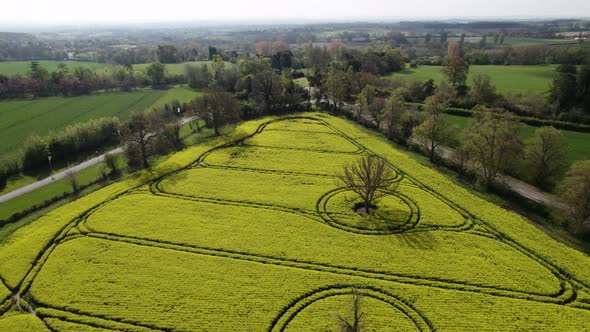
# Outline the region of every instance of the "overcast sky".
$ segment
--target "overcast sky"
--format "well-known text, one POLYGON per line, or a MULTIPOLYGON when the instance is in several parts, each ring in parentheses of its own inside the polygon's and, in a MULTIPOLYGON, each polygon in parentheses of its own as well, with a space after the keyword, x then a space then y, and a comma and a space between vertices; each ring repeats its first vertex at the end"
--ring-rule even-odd
POLYGON ((184 21, 238 21, 252 20, 256 21, 304 18, 310 20, 337 20, 341 21, 367 19, 375 20, 396 18, 495 17, 527 18, 534 17, 590 17, 590 0, 450 0, 318 0, 209 0, 205 1, 191 0, 93 0, 3 0, 0 6, 0 24, 33 24, 159 22, 184 21))

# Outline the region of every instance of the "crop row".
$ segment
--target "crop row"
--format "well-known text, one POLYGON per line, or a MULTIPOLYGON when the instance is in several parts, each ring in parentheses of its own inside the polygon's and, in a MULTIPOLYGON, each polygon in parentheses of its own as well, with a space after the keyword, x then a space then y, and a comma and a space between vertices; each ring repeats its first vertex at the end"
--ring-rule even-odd
MULTIPOLYGON (((390 313, 386 320, 395 320, 395 325, 385 329, 389 330, 393 328, 407 331, 415 329, 419 331, 429 331, 434 330, 432 323, 407 302, 400 298, 394 296, 374 287, 368 286, 348 285, 334 285, 314 290, 303 295, 294 300, 282 310, 273 321, 268 331, 283 331, 290 328, 296 331, 301 329, 291 326, 294 319, 303 311, 319 301, 325 302, 325 300, 335 296, 351 296, 353 292, 362 297, 361 302, 362 307, 367 313, 367 300, 374 299, 385 303, 406 316, 407 320, 393 318, 396 316, 390 313)), ((320 324, 325 325, 329 320, 316 313, 315 315, 308 315, 307 319, 299 318, 302 323, 302 327, 311 325, 314 319, 316 328, 320 324), (319 318, 324 320, 317 321, 319 318)), ((349 303, 333 308, 332 315, 338 307, 342 308, 346 308, 351 305, 349 303)), ((375 315, 379 313, 371 307, 370 316, 375 315)), ((375 330, 375 325, 370 327, 375 330)))
MULTIPOLYGON (((268 122, 258 127, 253 134, 225 144, 200 155, 192 166, 206 165, 202 161, 221 160, 216 169, 183 168, 153 176, 151 189, 157 196, 146 193, 112 196, 68 221, 35 259, 36 263, 18 288, 23 292, 30 288, 35 301, 68 314, 87 315, 89 320, 125 321, 161 328, 193 329, 197 322, 211 329, 219 329, 218 322, 228 318, 237 330, 259 330, 272 320, 268 313, 277 313, 311 289, 324 289, 340 284, 413 290, 407 303, 439 325, 485 328, 484 321, 507 325, 506 313, 459 321, 463 314, 478 312, 489 302, 522 317, 535 317, 549 326, 564 326, 581 322, 590 310, 586 300, 587 278, 575 275, 553 263, 554 256, 525 247, 532 233, 522 232, 525 222, 486 204, 477 205, 496 214, 484 215, 470 204, 478 199, 464 200, 456 199, 464 193, 436 173, 415 165, 404 156, 383 148, 381 142, 363 134, 341 120, 322 116, 329 121, 299 118, 294 120, 268 122), (400 234, 388 236, 364 236, 336 229, 317 222, 305 207, 312 202, 303 190, 292 199, 282 199, 282 186, 311 188, 321 183, 321 194, 335 188, 333 174, 348 155, 304 151, 293 145, 294 150, 239 146, 246 140, 252 140, 266 130, 307 134, 311 131, 333 132, 332 136, 360 142, 361 149, 396 162, 390 166, 405 178, 399 188, 414 201, 421 225, 429 208, 435 212, 425 229, 436 230, 437 212, 442 223, 464 232, 444 231, 400 234), (210 182, 208 174, 230 183, 248 172, 229 171, 231 167, 252 169, 251 178, 232 190, 210 182), (568 304, 582 309, 575 318, 567 306, 543 307, 537 303, 568 304), (325 176, 307 178, 293 173, 307 171, 325 176), (502 215, 511 226, 510 232, 495 219, 502 215), (163 194, 158 190, 167 186, 167 190, 184 190, 183 196, 177 193, 163 194), (444 320, 452 309, 446 306, 463 308, 444 320), (205 198, 190 188, 205 189, 205 198), (262 197, 276 188, 276 196, 262 197), (146 317, 144 312, 156 312, 154 317, 146 317), (81 268, 64 270, 63 266, 76 266, 81 268), (282 179, 274 188, 272 179, 282 179), (224 288, 239 294, 225 294, 224 288)), ((342 205, 336 204, 335 214, 345 215, 342 205)), ((526 322, 511 322, 517 326, 529 326, 526 322)))
MULTIPOLYGON (((106 242, 78 240, 65 243, 59 254, 52 258, 37 280, 32 290, 36 298, 52 299, 47 303, 62 303, 72 310, 95 316, 118 320, 125 316, 127 321, 141 321, 148 325, 164 327, 169 324, 180 330, 192 330, 197 322, 204 328, 219 329, 216 323, 223 322, 224 329, 253 330, 262 330, 264 326, 254 325, 272 321, 268 314, 277 313, 296 298, 310 290, 338 284, 351 284, 360 288, 380 285, 386 289, 393 289, 411 299, 406 302, 428 317, 432 324, 445 324, 456 327, 469 325, 477 329, 477 322, 456 320, 461 315, 451 306, 458 305, 471 312, 481 304, 482 299, 463 293, 440 293, 444 288, 418 287, 394 283, 385 283, 382 279, 362 277, 356 278, 335 272, 318 274, 314 270, 302 269, 292 269, 286 270, 263 261, 252 260, 246 261, 236 256, 219 259, 209 255, 197 255, 183 256, 180 246, 173 250, 166 248, 166 252, 158 252, 156 246, 148 250, 146 241, 125 239, 140 246, 116 245, 111 240, 106 242), (84 261, 86 269, 62 271, 60 265, 79 266, 84 261), (440 320, 451 311, 456 316, 452 321, 440 320), (181 303, 170 306, 171 291, 181 303), (65 272, 61 282, 56 282, 52 275, 65 272), (105 297, 96 294, 96 289, 101 289, 108 286, 105 297), (248 320, 241 319, 243 309, 248 311, 248 320), (132 285, 141 281, 141 287, 137 289, 132 285), (100 257, 95 256, 95 252, 101 252, 100 257), (199 294, 187 296, 187 292, 199 294), (135 301, 139 295, 143 301, 135 301), (221 290, 232 289, 229 293, 221 290), (190 311, 178 311, 184 308, 190 311)), ((532 302, 487 298, 484 303, 491 301, 495 308, 501 304, 502 309, 494 309, 494 316, 511 313, 517 316, 538 317, 537 324, 542 321, 561 327, 565 322, 556 315, 542 316, 543 308, 532 302), (514 305, 503 302, 519 304, 520 309, 515 310, 514 305)), ((574 314, 565 308, 553 307, 559 315, 574 314)), ((566 323, 574 324, 587 316, 579 312, 577 317, 566 323)), ((158 244, 163 248, 167 245, 158 244)))
POLYGON ((185 202, 170 198, 162 198, 141 194, 123 197, 100 209, 90 216, 84 225, 89 229, 98 232, 123 235, 214 248, 245 251, 250 253, 274 256, 279 252, 282 258, 340 265, 365 269, 379 268, 384 271, 406 273, 416 276, 445 276, 447 280, 478 281, 511 289, 555 289, 557 280, 541 266, 508 247, 490 239, 455 232, 414 234, 401 237, 370 237, 361 242, 355 241, 357 235, 339 230, 287 212, 259 209, 255 207, 235 207, 209 203, 185 202), (524 281, 531 278, 528 273, 520 270, 526 265, 529 271, 536 271, 535 283, 524 281), (401 249, 411 242, 417 243, 413 248, 401 249), (457 251, 457 247, 468 246, 472 249, 457 251), (473 267, 480 267, 477 271, 466 273, 473 267), (490 268, 497 265, 505 267, 501 270, 490 268))

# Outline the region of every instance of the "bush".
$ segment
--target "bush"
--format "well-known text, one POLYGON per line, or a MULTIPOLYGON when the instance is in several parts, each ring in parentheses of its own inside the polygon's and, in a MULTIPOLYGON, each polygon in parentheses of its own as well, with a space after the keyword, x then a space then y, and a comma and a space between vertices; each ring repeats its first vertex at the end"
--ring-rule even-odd
POLYGON ((48 165, 48 160, 49 152, 45 140, 38 136, 31 136, 26 142, 23 151, 23 161, 22 159, 23 170, 26 172, 31 171, 37 169, 43 165, 48 165))
POLYGON ((116 176, 120 174, 120 170, 117 164, 117 157, 113 154, 106 154, 104 158, 104 162, 106 166, 107 170, 107 175, 110 176, 116 176))

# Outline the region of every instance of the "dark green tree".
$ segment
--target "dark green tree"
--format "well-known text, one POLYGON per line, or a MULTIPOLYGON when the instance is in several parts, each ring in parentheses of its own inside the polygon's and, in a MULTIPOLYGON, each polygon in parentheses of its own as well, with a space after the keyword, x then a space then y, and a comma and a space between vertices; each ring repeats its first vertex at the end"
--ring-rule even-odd
POLYGON ((165 77, 167 69, 165 65, 159 62, 155 62, 151 64, 150 64, 147 69, 147 74, 150 79, 151 84, 153 87, 157 87, 161 86, 165 84, 165 77))

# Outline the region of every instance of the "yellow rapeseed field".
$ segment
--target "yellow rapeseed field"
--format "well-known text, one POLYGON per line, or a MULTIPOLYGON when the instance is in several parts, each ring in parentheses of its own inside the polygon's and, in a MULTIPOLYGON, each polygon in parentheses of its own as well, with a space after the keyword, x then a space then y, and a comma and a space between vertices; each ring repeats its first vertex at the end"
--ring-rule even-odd
POLYGON ((590 257, 550 238, 520 217, 478 197, 433 170, 424 167, 391 146, 385 139, 348 121, 318 112, 269 118, 243 123, 230 137, 219 138, 179 152, 160 165, 59 208, 15 232, 0 248, 0 331, 338 331, 341 319, 351 320, 352 292, 360 295, 363 326, 367 331, 448 331, 519 330, 574 331, 590 330, 590 257), (366 154, 383 157, 396 175, 397 190, 385 193, 373 215, 363 216, 354 211, 355 196, 338 182, 336 174, 347 164, 366 154))

